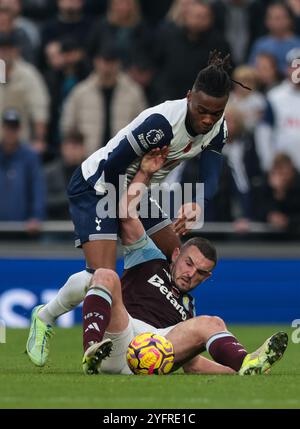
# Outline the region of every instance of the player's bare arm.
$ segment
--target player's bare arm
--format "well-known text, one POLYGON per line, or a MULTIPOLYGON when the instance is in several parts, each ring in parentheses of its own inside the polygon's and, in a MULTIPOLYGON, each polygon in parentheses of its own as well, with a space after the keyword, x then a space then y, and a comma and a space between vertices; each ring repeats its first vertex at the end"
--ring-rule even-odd
POLYGON ((163 149, 155 148, 143 157, 139 169, 130 184, 126 192, 124 192, 119 205, 119 218, 121 225, 122 244, 127 245, 136 242, 145 232, 142 222, 139 219, 137 208, 141 200, 141 198, 146 189, 149 184, 154 173, 162 167, 168 155, 168 147, 161 148, 163 149))

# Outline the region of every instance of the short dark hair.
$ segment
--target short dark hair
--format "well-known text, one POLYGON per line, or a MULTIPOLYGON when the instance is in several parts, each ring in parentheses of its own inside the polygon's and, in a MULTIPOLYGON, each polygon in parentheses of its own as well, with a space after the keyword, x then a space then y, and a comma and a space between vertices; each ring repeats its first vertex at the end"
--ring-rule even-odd
POLYGON ((231 70, 230 59, 230 53, 223 57, 221 53, 216 50, 210 52, 209 59, 207 67, 201 70, 198 75, 193 86, 193 90, 197 92, 202 91, 206 94, 213 97, 222 97, 229 94, 232 88, 232 82, 229 73, 230 68, 231 70))
POLYGON ((188 248, 188 247, 193 246, 197 247, 200 251, 205 257, 213 262, 214 262, 215 266, 217 265, 217 252, 215 246, 208 240, 204 238, 200 237, 194 237, 185 242, 181 248, 181 252, 188 248))
POLYGON ((81 43, 80 45, 79 41, 74 38, 66 36, 60 40, 61 48, 61 52, 66 53, 71 52, 75 50, 78 50, 83 49, 81 43))

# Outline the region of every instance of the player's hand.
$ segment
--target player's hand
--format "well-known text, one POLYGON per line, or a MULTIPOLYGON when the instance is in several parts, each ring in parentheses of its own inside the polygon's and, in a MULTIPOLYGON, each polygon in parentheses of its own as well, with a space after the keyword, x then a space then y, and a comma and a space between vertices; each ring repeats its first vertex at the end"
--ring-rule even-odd
POLYGON ((164 148, 156 148, 147 153, 142 159, 140 166, 140 170, 145 174, 150 175, 154 174, 157 171, 162 167, 166 160, 167 156, 169 152, 169 148, 166 146, 162 147, 164 148))
POLYGON ((202 210, 200 206, 196 202, 187 203, 182 205, 178 212, 176 221, 173 224, 173 228, 176 234, 180 236, 185 235, 195 224, 200 218, 202 210))

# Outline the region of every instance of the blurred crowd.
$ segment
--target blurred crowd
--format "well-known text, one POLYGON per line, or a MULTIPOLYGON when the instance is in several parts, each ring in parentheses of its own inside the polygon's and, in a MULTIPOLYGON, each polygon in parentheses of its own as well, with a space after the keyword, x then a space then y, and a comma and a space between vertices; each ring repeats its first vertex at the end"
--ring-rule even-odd
MULTIPOLYGON (((232 222, 237 232, 249 231, 251 221, 267 222, 276 231, 300 232, 300 0, 271 1, 263 0, 0 0, 0 119, 0 221, 24 221, 29 232, 38 231, 43 220, 69 219, 66 186, 74 170, 90 154, 107 143, 114 134, 137 116, 144 109, 169 99, 183 98, 191 87, 200 69, 206 66, 210 50, 216 49, 224 54, 231 53, 232 78, 250 87, 250 91, 238 85, 233 86, 226 113, 229 135, 228 143, 224 149, 224 168, 218 193, 205 212, 205 221, 232 222)), ((188 182, 198 180, 197 158, 184 164, 177 172, 177 181, 188 182)))

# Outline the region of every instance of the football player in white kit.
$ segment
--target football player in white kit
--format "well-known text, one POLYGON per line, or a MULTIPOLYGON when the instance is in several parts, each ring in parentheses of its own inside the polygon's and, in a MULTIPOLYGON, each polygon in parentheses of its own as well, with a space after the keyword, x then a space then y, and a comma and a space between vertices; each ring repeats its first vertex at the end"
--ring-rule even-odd
MULTIPOLYGON (((126 175, 129 182, 134 177, 143 155, 154 148, 168 146, 168 156, 162 168, 153 175, 151 182, 162 182, 171 170, 182 162, 200 154, 199 169, 204 188, 204 200, 207 201, 213 197, 217 189, 222 165, 222 149, 226 141, 227 133, 224 111, 230 93, 232 81, 228 73, 229 63, 229 55, 223 58, 215 50, 210 56, 208 66, 199 72, 192 89, 188 92, 186 97, 180 100, 168 101, 144 111, 126 127, 121 130, 103 147, 90 156, 75 172, 68 187, 71 217, 75 226, 75 245, 82 248, 85 256, 87 269, 71 276, 60 290, 55 298, 47 304, 35 307, 32 313, 32 321, 26 349, 29 357, 35 365, 42 366, 46 363, 49 352, 49 340, 54 332, 52 327, 59 316, 71 310, 84 300, 94 272, 98 268, 115 269, 119 222, 117 216, 100 216, 97 207, 103 198, 107 198, 108 185, 113 185, 118 188, 120 175, 126 175)), ((159 217, 141 219, 146 232, 163 252, 169 258, 174 249, 180 246, 180 235, 186 232, 186 221, 192 220, 198 208, 196 202, 190 202, 181 207, 181 216, 174 223, 162 213, 159 217)))

